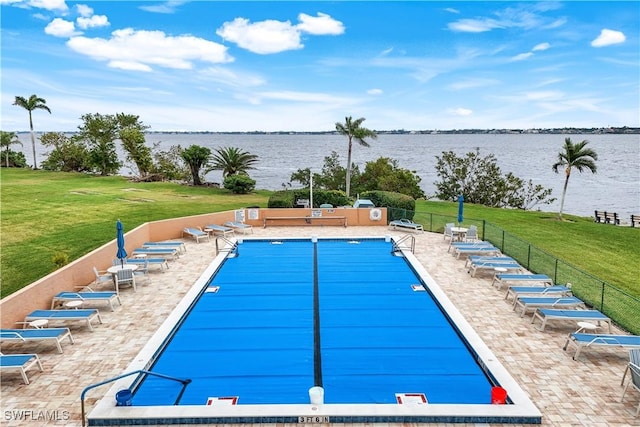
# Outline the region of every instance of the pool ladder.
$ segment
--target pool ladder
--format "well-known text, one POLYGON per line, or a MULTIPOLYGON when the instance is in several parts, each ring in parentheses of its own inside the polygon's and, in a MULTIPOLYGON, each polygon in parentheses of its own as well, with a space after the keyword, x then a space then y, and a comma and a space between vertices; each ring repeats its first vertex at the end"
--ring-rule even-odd
POLYGON ((217 236, 215 240, 216 255, 222 252, 229 252, 229 254, 233 254, 237 255, 238 243, 237 241, 230 240, 222 236, 217 236), (223 241, 222 246, 219 242, 220 238, 223 241))
POLYGON ((407 234, 397 240, 393 240, 393 247, 392 252, 398 252, 402 250, 410 250, 413 254, 415 250, 415 236, 407 234))

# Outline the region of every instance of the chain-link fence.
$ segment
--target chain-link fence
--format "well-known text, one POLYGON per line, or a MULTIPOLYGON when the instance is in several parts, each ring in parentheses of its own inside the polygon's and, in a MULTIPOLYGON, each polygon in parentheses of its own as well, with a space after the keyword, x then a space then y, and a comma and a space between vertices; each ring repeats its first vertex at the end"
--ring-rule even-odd
MULTIPOLYGON (((484 220, 477 220, 465 218, 465 228, 474 223, 478 228, 479 238, 491 243, 500 249, 502 253, 513 258, 525 268, 533 273, 549 275, 557 284, 572 283, 572 293, 588 305, 602 312, 624 329, 633 334, 640 335, 640 299, 590 274, 585 272, 515 236, 501 228, 484 220)), ((394 217, 404 217, 413 218, 414 222, 422 224, 426 231, 444 233, 445 223, 455 223, 456 217, 416 211, 412 216, 410 212, 391 208, 387 210, 394 210, 394 217)))

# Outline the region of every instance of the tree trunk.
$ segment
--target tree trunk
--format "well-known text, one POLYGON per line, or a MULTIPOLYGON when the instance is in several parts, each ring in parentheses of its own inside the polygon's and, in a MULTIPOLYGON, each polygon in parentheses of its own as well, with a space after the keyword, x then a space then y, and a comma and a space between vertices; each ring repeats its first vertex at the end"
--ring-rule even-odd
POLYGON ((563 189, 559 214, 559 219, 562 220, 562 215, 566 192, 570 175, 570 168, 568 168, 566 172, 566 177, 563 189))
POLYGON ((348 154, 347 158, 346 177, 346 196, 350 196, 351 165, 352 147, 352 138, 353 137, 349 136, 348 143, 348 154))
POLYGON ((33 112, 29 111, 30 132, 30 133, 32 145, 33 161, 33 165, 34 170, 38 170, 36 156, 35 142, 35 138, 33 125, 32 120, 32 113, 33 112))

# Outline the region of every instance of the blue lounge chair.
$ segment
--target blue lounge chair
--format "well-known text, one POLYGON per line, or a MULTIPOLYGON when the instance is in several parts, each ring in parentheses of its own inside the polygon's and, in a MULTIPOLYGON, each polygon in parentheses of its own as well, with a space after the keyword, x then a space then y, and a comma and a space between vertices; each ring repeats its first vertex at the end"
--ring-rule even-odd
POLYGON ((182 252, 186 252, 186 247, 184 242, 176 241, 159 241, 157 242, 144 242, 142 246, 144 248, 163 248, 167 247, 171 248, 175 248, 182 252))
POLYGON ((4 371, 13 371, 17 370, 20 372, 25 384, 29 385, 29 380, 26 373, 27 370, 36 365, 41 372, 44 371, 40 360, 37 354, 0 354, 0 368, 4 371))
POLYGON ((452 247, 455 251, 456 248, 482 248, 487 247, 491 248, 495 247, 494 245, 489 242, 483 241, 469 242, 465 242, 451 241, 451 242, 448 248, 448 252, 451 252, 452 247))
POLYGON ((458 260, 462 254, 469 256, 476 256, 495 257, 500 254, 500 250, 493 246, 482 246, 478 247, 458 247, 454 249, 454 255, 458 260))
POLYGON ((508 300, 513 297, 514 305, 517 298, 523 295, 548 296, 571 296, 571 288, 567 286, 558 285, 556 286, 550 286, 546 287, 542 286, 510 286, 507 290, 504 300, 508 300))
POLYGON ((608 325, 609 334, 612 330, 612 326, 611 319, 606 316, 597 310, 572 310, 554 309, 538 308, 534 313, 530 323, 534 323, 536 319, 540 319, 541 323, 539 330, 543 331, 548 321, 555 320, 568 321, 574 324, 581 321, 590 322, 597 322, 598 326, 602 322, 609 324, 608 325))
POLYGON ((244 234, 246 234, 250 231, 252 234, 253 232, 253 228, 251 225, 240 222, 232 221, 228 221, 224 223, 225 226, 230 227, 236 230, 236 231, 240 231, 244 234))
POLYGON ((97 319, 100 324, 102 320, 97 309, 73 309, 71 310, 36 310, 32 312, 25 317, 25 322, 30 322, 35 320, 44 319, 51 321, 70 322, 84 322, 92 332, 93 330, 92 321, 97 319))
POLYGON ((158 257, 169 258, 179 258, 178 249, 174 248, 166 248, 137 248, 132 251, 132 256, 138 255, 142 255, 158 257))
POLYGON ((496 271, 496 269, 500 269, 501 272, 516 271, 521 271, 522 267, 517 262, 513 261, 479 261, 475 262, 472 262, 468 270, 472 278, 476 276, 474 275, 480 270, 487 270, 496 271))
POLYGON ((552 279, 548 276, 544 274, 497 274, 494 278, 492 285, 497 285, 499 291, 504 283, 515 282, 534 282, 539 283, 546 286, 550 286, 554 284, 552 279))
POLYGON ((396 230, 397 228, 406 229, 424 232, 424 229, 422 225, 414 222, 408 219, 400 219, 394 220, 389 222, 389 228, 396 230))
POLYGON ((169 265, 165 258, 152 258, 149 257, 145 258, 128 258, 126 261, 127 264, 133 264, 141 266, 153 266, 151 265, 159 266, 161 270, 168 269, 169 265))
POLYGON ((467 267, 475 262, 477 264, 489 262, 493 263, 494 262, 505 262, 512 263, 517 261, 511 257, 505 256, 470 255, 465 262, 465 266, 467 267))
POLYGON ((52 298, 51 309, 64 305, 64 303, 72 301, 81 301, 84 303, 107 303, 110 307, 112 311, 116 311, 112 302, 117 301, 121 306, 121 302, 117 293, 116 292, 106 291, 94 292, 60 292, 52 298))
POLYGON ((543 308, 575 308, 580 307, 584 308, 585 306, 584 302, 576 297, 571 296, 569 297, 517 297, 514 304, 514 311, 517 311, 518 307, 522 307, 522 311, 519 317, 523 317, 528 309, 543 308))
POLYGON ((627 350, 640 348, 640 336, 632 335, 595 334, 580 333, 576 332, 569 335, 563 349, 566 351, 570 343, 576 347, 576 351, 573 357, 574 361, 578 358, 582 350, 586 348, 599 347, 620 347, 627 350))
POLYGON ((0 329, 0 342, 20 342, 24 343, 29 342, 53 341, 57 347, 59 353, 63 353, 61 342, 67 337, 72 344, 74 344, 73 338, 68 328, 44 328, 42 329, 0 329))
POLYGON ((234 235, 234 229, 230 227, 219 225, 213 224, 209 224, 204 226, 204 231, 217 235, 227 236, 228 235, 234 235))
POLYGON ((202 239, 206 239, 208 241, 210 240, 209 235, 209 234, 205 232, 198 228, 192 227, 186 227, 185 229, 184 227, 182 234, 184 238, 185 235, 195 239, 197 243, 199 243, 201 238, 202 239))

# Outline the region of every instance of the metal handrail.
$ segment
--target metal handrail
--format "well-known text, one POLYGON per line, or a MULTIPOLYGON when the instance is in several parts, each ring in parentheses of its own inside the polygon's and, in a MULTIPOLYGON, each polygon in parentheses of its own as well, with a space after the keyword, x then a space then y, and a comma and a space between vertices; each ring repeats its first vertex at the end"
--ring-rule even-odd
POLYGON ((394 239, 394 250, 398 250, 407 249, 411 251, 411 253, 414 253, 415 249, 415 236, 408 234, 406 234, 396 241, 394 239), (401 245, 407 241, 407 240, 411 240, 408 246, 404 247, 401 245))
POLYGON ((223 236, 217 236, 215 240, 216 254, 216 255, 221 252, 225 251, 227 252, 231 252, 237 249, 237 241, 233 241, 228 239, 223 236), (221 248, 219 244, 219 239, 221 239, 224 241, 225 245, 221 248), (231 246, 228 248, 226 248, 226 245, 227 245, 231 246))
POLYGON ((81 407, 82 427, 86 427, 85 406, 85 397, 87 392, 92 389, 118 380, 129 376, 142 373, 180 382, 184 385, 183 386, 174 404, 177 405, 181 398, 187 385, 193 380, 189 379, 182 379, 146 370, 137 370, 132 372, 126 373, 110 379, 97 383, 91 385, 84 388, 81 394, 81 407))

